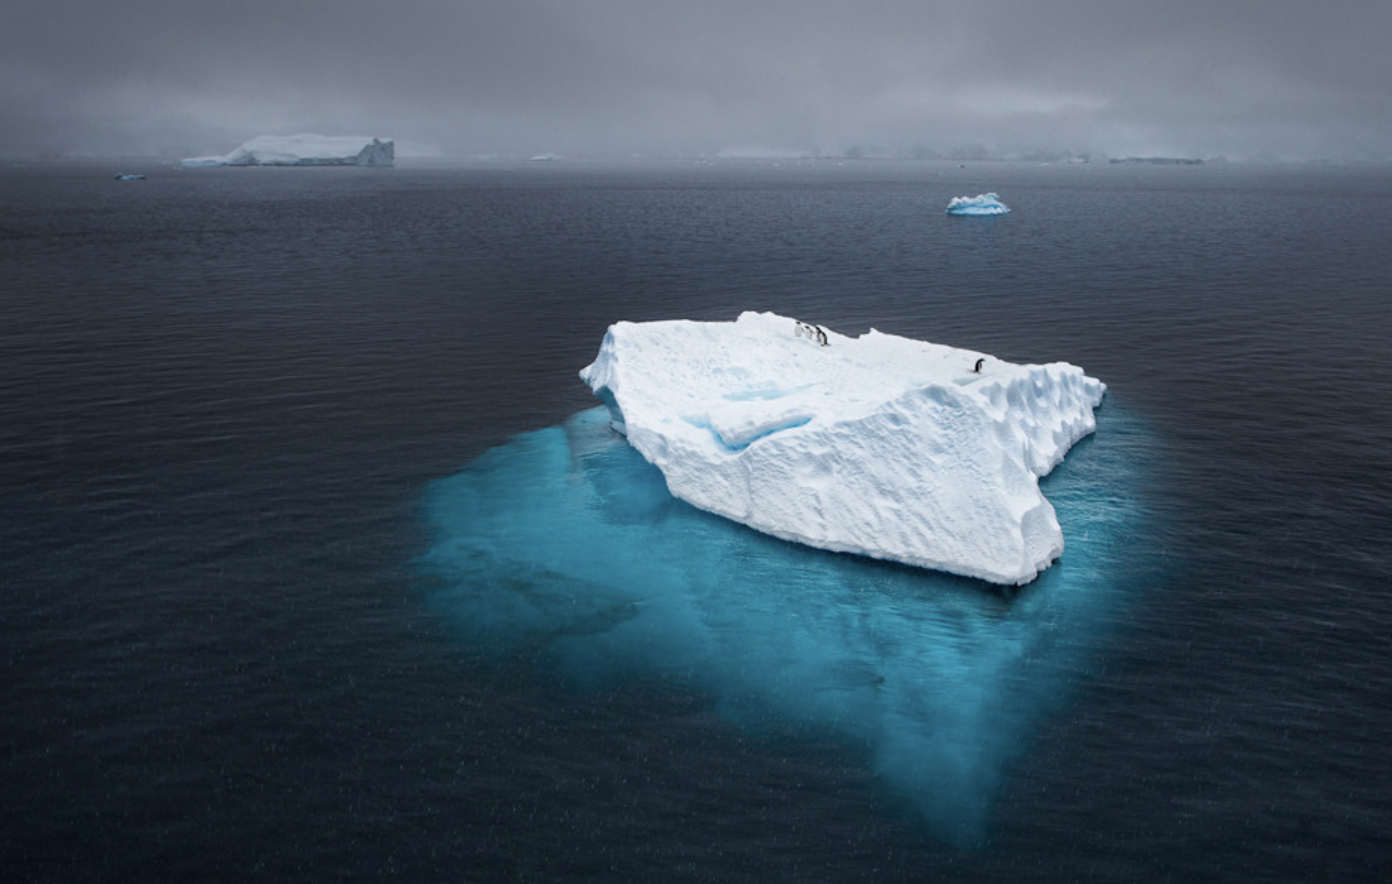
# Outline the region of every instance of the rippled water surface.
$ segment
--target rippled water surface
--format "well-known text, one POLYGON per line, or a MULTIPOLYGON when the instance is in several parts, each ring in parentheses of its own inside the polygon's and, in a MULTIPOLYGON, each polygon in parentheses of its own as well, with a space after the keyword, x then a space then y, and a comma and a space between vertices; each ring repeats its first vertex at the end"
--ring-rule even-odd
POLYGON ((8 881, 397 878, 408 880, 1375 880, 1392 859, 1392 787, 1383 750, 1392 729, 1389 417, 1392 175, 1374 168, 1028 166, 817 162, 800 164, 481 164, 384 170, 33 166, 0 170, 0 856, 8 881), (741 309, 776 310, 854 335, 871 327, 1027 361, 1069 360, 1110 385, 1098 430, 1046 484, 1070 536, 1061 565, 1018 592, 792 548, 671 503, 649 470, 584 414, 595 402, 576 376, 615 319, 732 319, 741 309), (1013 210, 995 219, 944 216, 947 200, 991 190, 1013 210))

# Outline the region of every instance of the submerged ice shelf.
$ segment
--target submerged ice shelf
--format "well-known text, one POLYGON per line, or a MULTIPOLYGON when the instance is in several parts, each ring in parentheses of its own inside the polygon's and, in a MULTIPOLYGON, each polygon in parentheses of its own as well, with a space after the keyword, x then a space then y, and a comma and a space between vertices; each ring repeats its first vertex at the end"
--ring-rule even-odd
POLYGON ((1043 482, 1070 537, 1069 555, 1022 591, 997 592, 953 575, 821 551, 781 541, 690 506, 669 494, 662 474, 611 429, 604 407, 582 412, 563 424, 518 436, 429 487, 421 504, 431 541, 418 563, 430 586, 427 599, 464 648, 487 658, 530 660, 546 680, 558 674, 581 691, 660 679, 708 697, 714 712, 757 735, 832 734, 865 758, 884 786, 914 802, 934 836, 965 847, 987 839, 992 809, 1013 763, 1025 753, 1037 722, 1059 708, 1125 618, 1119 613, 1156 573, 1159 544, 1149 543, 1140 471, 1161 457, 1155 438, 1115 403, 1107 409, 1095 444, 1086 440, 1043 482))
POLYGON ((1039 489, 1039 479, 1054 468, 1073 444, 1096 429, 1093 411, 1104 397, 1105 385, 1069 364, 1016 365, 979 353, 872 331, 855 339, 771 313, 744 313, 734 322, 675 321, 611 325, 595 361, 580 374, 609 409, 612 424, 646 460, 660 469, 672 494, 700 508, 786 540, 834 551, 854 553, 1006 584, 1028 583, 1063 552, 1064 539, 1053 507, 1039 489))

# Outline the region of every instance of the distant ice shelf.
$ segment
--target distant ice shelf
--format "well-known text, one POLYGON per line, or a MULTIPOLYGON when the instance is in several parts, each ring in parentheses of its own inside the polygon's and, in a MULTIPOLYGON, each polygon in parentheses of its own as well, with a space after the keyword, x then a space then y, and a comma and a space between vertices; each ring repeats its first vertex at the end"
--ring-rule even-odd
POLYGON ((596 359, 579 374, 608 408, 612 424, 643 457, 662 471, 671 494, 700 508, 790 541, 1008 584, 1028 583, 1061 554, 1065 543, 1054 509, 1039 489, 1039 478, 1051 471, 1075 442, 1092 432, 1106 386, 1070 364, 1017 365, 980 353, 872 331, 854 338, 776 314, 745 312, 734 322, 618 322, 609 328, 596 359))
POLYGON ((189 158, 182 160, 180 166, 187 168, 236 166, 394 166, 395 146, 392 140, 352 136, 325 136, 309 134, 286 136, 261 136, 247 141, 227 155, 189 158))
POLYGON ((1203 165, 1205 161, 1199 158, 1167 157, 1134 157, 1112 158, 1107 161, 1111 164, 1142 165, 1181 165, 1186 166, 1203 165))
POLYGON ((950 200, 946 212, 952 215, 971 215, 975 216, 1008 214, 1011 210, 1001 202, 997 194, 993 192, 969 196, 954 197, 950 200))

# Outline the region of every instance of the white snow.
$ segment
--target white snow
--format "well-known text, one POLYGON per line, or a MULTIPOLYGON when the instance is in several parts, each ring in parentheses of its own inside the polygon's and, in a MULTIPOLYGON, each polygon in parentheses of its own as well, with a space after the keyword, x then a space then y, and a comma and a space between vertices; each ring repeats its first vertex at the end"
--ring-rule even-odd
POLYGON ((997 194, 993 192, 975 195, 974 197, 964 196, 952 198, 948 205, 947 214, 958 215, 1001 215, 1009 213, 1009 208, 1001 202, 997 194))
POLYGON ((1007 584, 1028 583, 1063 552, 1064 540, 1053 508, 1039 490, 1039 479, 1060 462, 1073 443, 1095 430, 1094 410, 1105 396, 1105 384, 1067 363, 1019 366, 976 352, 871 331, 855 339, 771 313, 744 313, 734 322, 618 322, 609 328, 597 358, 579 374, 609 408, 612 423, 645 458, 660 469, 675 497, 775 536, 825 549, 860 554, 1007 584))
POLYGON ((350 136, 325 136, 310 134, 300 134, 287 136, 262 136, 249 140, 227 155, 190 158, 180 161, 182 167, 237 166, 353 165, 362 166, 394 166, 395 148, 392 140, 382 141, 376 138, 350 136))

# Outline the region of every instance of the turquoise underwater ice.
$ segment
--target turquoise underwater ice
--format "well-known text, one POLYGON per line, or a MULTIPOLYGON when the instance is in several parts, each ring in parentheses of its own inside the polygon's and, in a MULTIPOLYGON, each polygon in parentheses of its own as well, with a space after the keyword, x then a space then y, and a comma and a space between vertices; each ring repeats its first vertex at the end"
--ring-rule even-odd
POLYGON ((1024 751, 1042 718, 1066 704, 1070 687, 1104 647, 1146 573, 1140 473, 1154 443, 1139 424, 1110 403, 1099 410, 1099 432, 1079 443, 1043 483, 1065 532, 1065 555, 1030 585, 1011 591, 969 579, 790 544, 696 509, 670 496, 660 473, 611 430, 603 407, 578 413, 563 425, 521 435, 426 490, 425 504, 432 542, 419 564, 429 576, 430 600, 463 642, 489 655, 537 652, 581 690, 605 688, 631 678, 672 678, 710 693, 727 719, 755 730, 774 721, 827 731, 860 749, 883 784, 916 804, 935 836, 964 847, 985 839, 1006 768, 1024 751))

